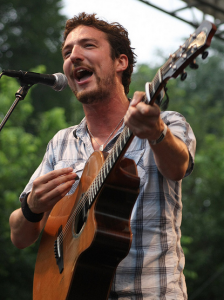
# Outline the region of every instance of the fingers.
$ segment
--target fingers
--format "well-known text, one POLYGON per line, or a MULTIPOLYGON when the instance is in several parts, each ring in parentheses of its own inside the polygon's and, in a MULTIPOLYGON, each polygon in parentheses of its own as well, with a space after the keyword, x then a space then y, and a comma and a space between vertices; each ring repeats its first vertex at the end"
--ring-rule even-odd
POLYGON ((145 92, 135 92, 134 95, 124 119, 125 124, 129 127, 133 134, 141 138, 146 138, 150 140, 154 140, 155 138, 159 136, 163 129, 163 123, 160 117, 160 109, 158 105, 154 104, 150 105, 146 104, 142 101, 145 96, 145 92))
POLYGON ((48 211, 52 209, 56 203, 60 200, 68 193, 75 181, 76 180, 71 180, 62 184, 47 192, 40 197, 36 203, 38 203, 38 207, 34 207, 39 210, 39 211, 44 209, 44 211, 48 211))
POLYGON ((60 176, 62 176, 70 173, 73 172, 73 169, 70 167, 66 168, 64 168, 57 170, 52 171, 44 175, 39 177, 38 180, 41 183, 45 183, 54 179, 60 176))
POLYGON ((130 104, 130 106, 135 107, 138 103, 142 101, 145 96, 145 93, 144 92, 136 91, 134 94, 130 104))
POLYGON ((33 187, 31 192, 28 198, 28 204, 32 212, 37 213, 45 212, 51 210, 56 203, 68 193, 72 186, 78 178, 77 174, 73 172, 73 168, 63 168, 65 169, 55 170, 50 172, 36 179, 33 183, 33 187))
POLYGON ((44 193, 48 192, 53 189, 62 184, 70 180, 74 180, 77 178, 77 174, 72 172, 74 170, 71 168, 65 168, 63 169, 52 171, 36 179, 33 183, 33 187, 37 190, 36 192, 37 196, 39 192, 43 192, 42 189, 37 189, 41 186, 43 188, 44 186, 44 193))

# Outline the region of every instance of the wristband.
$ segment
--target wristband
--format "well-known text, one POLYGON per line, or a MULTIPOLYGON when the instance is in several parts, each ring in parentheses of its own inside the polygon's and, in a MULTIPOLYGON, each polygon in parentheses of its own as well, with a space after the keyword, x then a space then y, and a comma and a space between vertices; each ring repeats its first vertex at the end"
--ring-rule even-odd
POLYGON ((151 145, 155 145, 159 143, 165 138, 167 131, 167 126, 164 122, 164 129, 161 134, 159 138, 156 140, 149 141, 149 142, 151 145))
POLYGON ((27 203, 27 198, 29 194, 29 192, 22 201, 21 204, 21 208, 24 216, 28 221, 33 223, 41 221, 43 217, 44 213, 37 214, 32 212, 29 207, 27 203))

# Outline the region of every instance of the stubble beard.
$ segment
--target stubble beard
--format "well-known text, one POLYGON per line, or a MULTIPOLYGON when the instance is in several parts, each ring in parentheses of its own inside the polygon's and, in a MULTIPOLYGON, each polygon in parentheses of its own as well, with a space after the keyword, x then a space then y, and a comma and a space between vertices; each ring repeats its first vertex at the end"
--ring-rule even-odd
POLYGON ((81 91, 77 91, 77 90, 78 89, 74 88, 72 90, 76 97, 78 101, 82 103, 83 104, 89 104, 98 103, 104 101, 111 95, 112 90, 115 85, 115 70, 113 69, 109 76, 106 78, 101 78, 95 75, 96 77, 97 86, 94 90, 86 91, 85 89, 81 91))

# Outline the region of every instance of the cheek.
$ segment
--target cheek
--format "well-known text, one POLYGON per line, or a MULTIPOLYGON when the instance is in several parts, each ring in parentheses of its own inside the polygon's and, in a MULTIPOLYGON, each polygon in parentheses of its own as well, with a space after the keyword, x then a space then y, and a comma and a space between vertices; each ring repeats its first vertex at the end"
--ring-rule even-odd
POLYGON ((63 70, 65 75, 68 75, 69 73, 69 64, 67 60, 65 62, 64 60, 63 66, 63 70))

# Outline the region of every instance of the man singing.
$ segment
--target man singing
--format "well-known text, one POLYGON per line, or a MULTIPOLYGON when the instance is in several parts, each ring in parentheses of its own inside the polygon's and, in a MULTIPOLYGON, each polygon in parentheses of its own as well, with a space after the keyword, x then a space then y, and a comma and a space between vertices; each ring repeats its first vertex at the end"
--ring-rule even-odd
POLYGON ((125 259, 121 261, 117 268, 111 289, 109 299, 156 300, 178 300, 187 299, 187 292, 183 270, 185 261, 180 241, 181 237, 180 229, 182 216, 181 187, 182 179, 191 173, 193 168, 196 141, 191 127, 179 113, 170 111, 162 112, 157 104, 148 105, 141 101, 146 96, 144 92, 135 92, 132 100, 127 98, 133 68, 135 61, 135 55, 131 47, 127 31, 118 23, 108 23, 97 18, 95 14, 82 13, 67 21, 64 34, 64 41, 62 47, 63 69, 71 89, 77 98, 82 104, 85 116, 81 123, 58 132, 49 143, 42 162, 31 178, 20 197, 23 207, 16 210, 10 215, 11 238, 14 245, 21 249, 27 247, 36 241, 45 225, 48 217, 54 205, 68 193, 73 193, 76 188, 86 162, 96 149, 109 153, 126 124, 135 136, 125 155, 135 161, 140 179, 140 192, 131 215, 131 226, 133 237, 131 248, 125 259))

